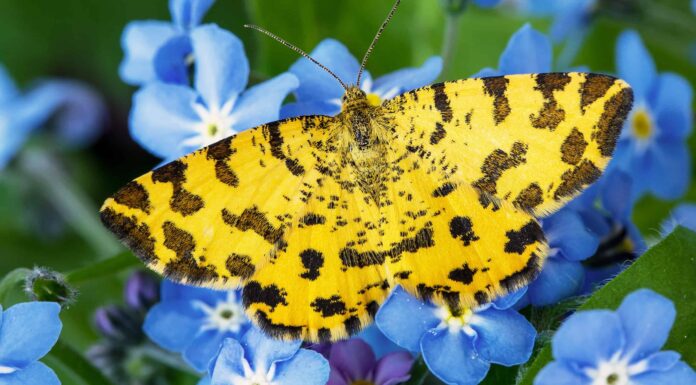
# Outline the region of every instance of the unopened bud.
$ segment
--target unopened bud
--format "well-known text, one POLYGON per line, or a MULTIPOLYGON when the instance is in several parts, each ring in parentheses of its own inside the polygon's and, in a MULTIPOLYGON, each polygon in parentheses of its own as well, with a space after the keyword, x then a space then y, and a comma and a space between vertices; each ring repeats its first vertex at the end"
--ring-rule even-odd
POLYGON ((77 297, 78 291, 66 281, 64 276, 60 273, 41 267, 35 267, 27 276, 25 280, 24 289, 28 297, 35 301, 43 301, 56 302, 65 308, 73 304, 77 297))

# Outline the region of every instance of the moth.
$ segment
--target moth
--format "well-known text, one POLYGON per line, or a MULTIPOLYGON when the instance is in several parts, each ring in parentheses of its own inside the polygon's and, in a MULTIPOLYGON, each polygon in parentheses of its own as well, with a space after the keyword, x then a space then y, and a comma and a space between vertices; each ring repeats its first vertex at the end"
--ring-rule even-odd
MULTIPOLYGON (((347 85, 334 74, 345 90, 338 116, 306 116, 273 122, 236 134, 158 168, 130 182, 105 201, 100 213, 103 223, 152 269, 177 282, 220 289, 243 287, 243 303, 250 318, 267 333, 277 338, 331 341, 346 338, 368 325, 393 286, 400 285, 416 296, 454 309, 475 308, 531 282, 538 273, 549 250, 537 217, 551 214, 600 177, 611 157, 624 120, 632 106, 632 91, 624 81, 605 75, 586 73, 543 73, 466 79, 429 85, 375 105, 360 88, 360 74, 355 85, 347 85)), ((397 1, 374 39, 363 60, 363 67, 376 41, 398 5, 397 1)), ((297 48, 267 32, 328 71, 332 72, 297 48)))

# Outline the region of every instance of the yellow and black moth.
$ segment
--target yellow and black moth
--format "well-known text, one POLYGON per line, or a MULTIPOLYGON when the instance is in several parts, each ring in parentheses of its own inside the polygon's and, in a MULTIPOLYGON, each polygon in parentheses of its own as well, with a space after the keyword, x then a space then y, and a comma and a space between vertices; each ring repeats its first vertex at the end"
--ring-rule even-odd
POLYGON ((599 177, 612 155, 621 127, 632 105, 632 91, 624 81, 609 76, 587 73, 544 73, 459 80, 426 86, 375 105, 358 86, 346 86, 341 112, 336 116, 307 116, 273 122, 234 135, 163 166, 128 183, 105 202, 101 210, 102 222, 152 269, 177 282, 223 289, 243 287, 243 300, 249 316, 266 332, 278 338, 324 341, 343 339, 367 326, 392 287, 399 285, 418 297, 456 308, 476 307, 528 283, 538 274, 548 250, 536 216, 553 213, 599 177))

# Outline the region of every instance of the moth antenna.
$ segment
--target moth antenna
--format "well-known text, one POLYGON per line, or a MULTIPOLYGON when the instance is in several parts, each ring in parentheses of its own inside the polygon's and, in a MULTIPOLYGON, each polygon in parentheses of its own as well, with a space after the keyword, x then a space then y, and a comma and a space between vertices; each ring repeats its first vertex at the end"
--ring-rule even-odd
POLYGON ((338 81, 343 88, 347 91, 348 88, 344 82, 333 72, 301 49, 272 33, 258 26, 249 24, 245 24, 244 27, 252 29, 262 33, 268 36, 287 47, 296 52, 318 66, 329 74, 338 81))
POLYGON ((361 79, 364 70, 368 60, 374 47, 376 43, 379 39, 382 33, 388 24, 395 13, 397 9, 400 4, 401 0, 396 0, 386 18, 381 25, 373 39, 362 60, 356 83, 358 88, 360 87, 361 79))

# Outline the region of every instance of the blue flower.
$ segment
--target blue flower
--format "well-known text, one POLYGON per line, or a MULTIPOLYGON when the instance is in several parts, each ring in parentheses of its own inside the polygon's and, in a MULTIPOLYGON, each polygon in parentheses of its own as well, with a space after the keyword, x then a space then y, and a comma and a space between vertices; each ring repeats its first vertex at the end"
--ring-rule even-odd
POLYGON ((598 0, 568 0, 560 1, 538 0, 527 0, 522 2, 522 9, 529 14, 540 16, 553 16, 553 22, 550 31, 553 42, 560 42, 570 37, 583 35, 589 25, 598 6, 598 0))
POLYGON ((187 85, 153 82, 146 85, 134 95, 130 121, 131 133, 135 140, 152 153, 169 161, 246 129, 278 119, 280 105, 287 95, 299 85, 295 75, 285 73, 244 91, 248 81, 249 67, 242 43, 235 35, 214 25, 206 25, 197 28, 189 34, 196 62, 193 88, 187 85))
POLYGON ((660 351, 667 339, 676 315, 675 307, 670 300, 648 289, 642 289, 629 294, 616 311, 596 310, 578 312, 566 320, 553 337, 552 344, 553 356, 555 360, 542 369, 535 379, 534 385, 564 385, 631 384, 649 385, 668 384, 696 384, 696 372, 680 359, 680 355, 672 351, 660 351))
POLYGON ((532 305, 539 306, 550 305, 568 297, 578 294, 583 285, 585 277, 585 270, 581 262, 593 255, 597 250, 599 243, 599 237, 589 229, 578 212, 567 208, 541 220, 543 229, 549 245, 550 250, 542 270, 539 275, 528 287, 526 298, 532 305))
MULTIPOLYGON (((284 105, 280 113, 284 117, 316 114, 333 116, 340 112, 341 106, 341 97, 344 92, 339 83, 327 73, 305 58, 301 58, 290 67, 290 72, 299 78, 300 85, 295 91, 296 102, 284 105)), ((369 72, 364 71, 361 83, 361 89, 367 93, 369 101, 374 105, 379 105, 383 101, 394 97, 406 91, 427 85, 436 79, 442 68, 442 60, 438 57, 431 57, 420 68, 405 68, 381 77, 373 81, 369 72)), ((360 65, 343 44, 333 39, 324 39, 309 55, 329 68, 348 85, 356 80, 360 65)))
POLYGON ((499 59, 498 69, 484 68, 472 77, 483 77, 505 75, 531 73, 542 73, 551 71, 553 58, 552 53, 552 44, 548 37, 533 28, 527 23, 512 35, 499 59))
POLYGON ((692 89, 688 82, 681 76, 671 73, 657 73, 653 60, 636 31, 625 31, 618 37, 616 57, 618 74, 632 86, 634 93, 634 106, 626 121, 617 145, 613 165, 626 172, 633 178, 634 188, 631 199, 635 199, 646 191, 664 199, 676 199, 684 194, 688 186, 691 172, 688 148, 686 140, 692 130, 692 89))
POLYGON ((676 207, 672 212, 669 219, 668 219, 662 223, 661 230, 662 235, 665 236, 672 232, 677 226, 682 226, 696 232, 696 204, 690 203, 685 203, 676 207))
POLYGON ((120 65, 119 73, 123 81, 132 85, 139 85, 156 80, 182 82, 188 78, 182 72, 187 66, 187 60, 191 51, 188 35, 190 31, 200 24, 204 15, 212 5, 215 0, 169 0, 169 7, 173 22, 156 21, 152 20, 131 22, 125 27, 122 37, 122 46, 125 56, 120 65))
POLYGON ((423 302, 405 292, 401 287, 396 287, 376 314, 376 323, 386 336, 399 345, 413 352, 421 352, 425 361, 431 372, 446 383, 462 385, 478 384, 486 375, 492 362, 506 366, 517 365, 527 361, 530 357, 536 336, 536 332, 532 325, 520 314, 510 308, 524 293, 524 289, 489 304, 473 309, 463 309, 455 314, 447 308, 423 302))
POLYGON ((241 340, 227 339, 223 342, 221 351, 215 361, 211 363, 210 376, 198 384, 223 385, 251 384, 262 385, 324 385, 328 381, 330 369, 328 361, 320 354, 310 350, 300 348, 302 341, 285 342, 272 339, 256 328, 251 328, 244 335, 241 340))
POLYGON ((149 338, 165 349, 176 352, 181 352, 185 361, 198 371, 204 371, 215 356, 225 338, 239 338, 251 326, 245 314, 239 290, 219 291, 177 284, 165 279, 162 284, 161 302, 152 307, 146 317, 143 329, 149 338))
POLYGON ((7 164, 22 147, 32 133, 46 123, 50 118, 54 118, 57 139, 65 144, 72 146, 81 146, 89 143, 97 137, 105 111, 102 101, 93 90, 76 81, 57 79, 49 79, 38 82, 24 93, 20 92, 2 65, 0 65, 0 169, 4 168, 7 164))
POLYGON ((62 326, 59 316, 60 307, 57 303, 49 302, 29 302, 15 305, 0 313, 0 383, 10 385, 48 385, 61 384, 54 371, 38 360, 49 352, 58 339, 62 326))

